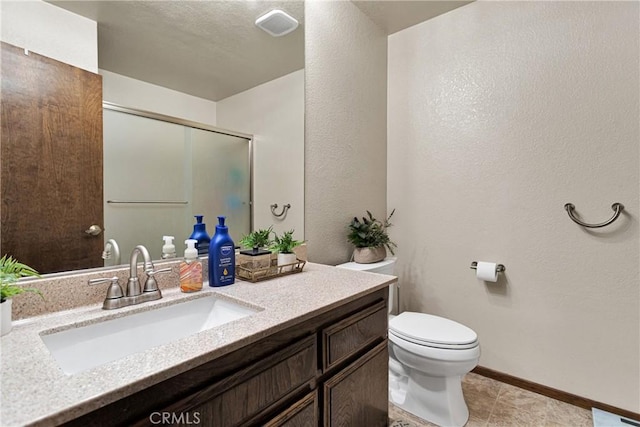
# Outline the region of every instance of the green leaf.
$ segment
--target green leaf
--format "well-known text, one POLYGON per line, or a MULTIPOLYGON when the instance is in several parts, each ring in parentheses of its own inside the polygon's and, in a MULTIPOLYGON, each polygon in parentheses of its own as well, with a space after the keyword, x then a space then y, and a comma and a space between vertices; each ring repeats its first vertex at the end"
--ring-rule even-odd
POLYGON ((278 236, 275 232, 274 235, 274 240, 270 247, 270 250, 275 253, 293 253, 293 249, 303 243, 303 241, 298 241, 293 239, 294 230, 289 230, 291 231, 284 232, 282 236, 278 236))
POLYGON ((268 247, 272 243, 270 237, 272 230, 272 225, 267 229, 263 229, 254 231, 249 234, 242 237, 239 242, 241 246, 248 248, 261 247, 268 247))
POLYGON ((395 212, 395 208, 388 217, 383 221, 377 220, 369 210, 366 210, 367 216, 362 216, 362 222, 358 221, 357 216, 352 220, 348 226, 349 230, 347 237, 348 241, 356 247, 372 247, 385 246, 391 254, 395 254, 393 248, 398 247, 395 243, 391 241, 387 233, 387 228, 391 226, 390 219, 395 212))
POLYGON ((26 265, 21 263, 6 254, 0 259, 0 301, 2 301, 25 292, 31 292, 39 294, 44 299, 43 295, 39 290, 32 288, 26 288, 13 284, 18 281, 20 277, 40 277, 39 273, 34 269, 26 265))

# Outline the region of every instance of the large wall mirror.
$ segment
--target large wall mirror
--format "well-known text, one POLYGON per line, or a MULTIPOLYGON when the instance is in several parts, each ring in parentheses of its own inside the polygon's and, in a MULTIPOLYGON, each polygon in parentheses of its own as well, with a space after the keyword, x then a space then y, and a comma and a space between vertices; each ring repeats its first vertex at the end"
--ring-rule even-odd
MULTIPOLYGON (((100 256, 108 239, 114 238, 121 248, 121 263, 127 263, 132 245, 143 243, 147 245, 155 259, 160 257, 163 235, 174 235, 178 256, 182 254, 184 240, 192 230, 194 214, 203 214, 210 234, 215 230, 216 215, 223 214, 231 218, 230 226, 236 239, 251 229, 274 225, 303 232, 302 218, 293 224, 271 217, 268 203, 293 203, 292 214, 303 218, 303 118, 299 138, 268 133, 274 128, 273 121, 261 127, 259 118, 277 109, 279 101, 269 102, 269 90, 290 94, 289 89, 270 89, 273 82, 304 71, 304 6, 302 1, 208 1, 202 2, 180 1, 158 2, 136 1, 47 1, 52 5, 97 22, 98 34, 97 50, 99 71, 103 76, 103 94, 115 93, 109 86, 116 78, 162 88, 209 102, 214 113, 210 120, 202 119, 190 125, 178 122, 191 113, 174 102, 169 115, 159 107, 165 100, 151 92, 142 92, 147 108, 105 97, 99 124, 102 128, 104 144, 100 159, 62 152, 49 152, 46 141, 31 154, 39 159, 32 166, 16 167, 28 175, 30 168, 47 163, 53 165, 53 177, 66 175, 70 163, 89 163, 93 169, 104 168, 104 193, 101 204, 104 232, 95 239, 98 243, 89 252, 100 256), (255 26, 255 19, 273 9, 282 9, 300 22, 296 30, 282 37, 273 37, 255 26), (287 161, 297 163, 286 169, 299 171, 296 176, 284 180, 270 150, 291 153, 294 144, 302 155, 288 156, 287 161), (298 185, 295 196, 278 194, 285 186, 284 181, 298 185), (146 188, 145 194, 127 192, 135 187, 146 188), (179 202, 167 204, 123 203, 121 202, 179 202), (259 202, 250 209, 251 196, 259 202), (252 189, 251 169, 259 175, 254 178, 252 189), (146 120, 151 127, 137 127, 146 120), (144 117, 147 112, 157 117, 144 117), (172 143, 161 140, 170 137, 172 143)), ((87 250, 66 250, 64 242, 74 239, 88 239, 90 222, 76 225, 70 215, 50 215, 51 204, 61 204, 73 211, 73 196, 94 191, 92 179, 78 174, 73 189, 24 199, 20 203, 32 203, 43 214, 40 220, 22 218, 23 226, 34 230, 20 242, 27 248, 46 247, 46 252, 36 256, 50 261, 39 267, 37 262, 23 260, 46 273, 115 265, 113 260, 99 260, 99 264, 83 265, 87 250), (54 231, 58 236, 43 238, 42 230, 54 231), (72 222, 72 231, 61 226, 64 221, 72 222), (62 267, 54 262, 57 258, 66 258, 62 267)), ((35 185, 26 177, 23 181, 8 179, 3 176, 2 218, 3 222, 17 199, 6 199, 4 189, 8 181, 16 182, 15 195, 35 185)), ((57 85, 50 81, 32 85, 31 92, 42 99, 57 99, 63 96, 50 90, 57 85)), ((304 109, 303 76, 297 80, 302 85, 291 92, 303 94, 297 105, 304 109)), ((291 126, 288 115, 283 115, 283 126, 291 126)), ((55 31, 65 31, 64 26, 57 26, 55 31)), ((129 93, 130 100, 139 95, 129 93)))

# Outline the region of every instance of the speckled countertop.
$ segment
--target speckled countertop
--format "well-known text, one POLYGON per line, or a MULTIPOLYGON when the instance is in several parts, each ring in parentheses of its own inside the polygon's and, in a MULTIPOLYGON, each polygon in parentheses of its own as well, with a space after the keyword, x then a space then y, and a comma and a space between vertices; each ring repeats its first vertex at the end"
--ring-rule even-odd
POLYGON ((164 290, 161 300, 110 311, 101 310, 101 305, 82 306, 71 310, 15 321, 11 332, 1 338, 1 385, 0 422, 1 426, 56 425, 75 418, 270 335, 395 282, 395 277, 336 268, 307 262, 303 272, 259 283, 237 281, 234 285, 218 288, 205 287, 201 293, 182 294, 177 287, 164 290), (198 297, 204 293, 217 293, 223 298, 262 310, 244 318, 103 365, 74 375, 67 375, 59 367, 40 338, 41 333, 79 323, 84 325, 149 309, 176 301, 198 297))

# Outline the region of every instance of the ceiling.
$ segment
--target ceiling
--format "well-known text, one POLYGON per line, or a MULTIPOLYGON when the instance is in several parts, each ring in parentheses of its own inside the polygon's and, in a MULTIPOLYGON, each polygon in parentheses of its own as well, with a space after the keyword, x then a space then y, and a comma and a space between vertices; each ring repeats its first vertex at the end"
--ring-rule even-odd
MULTIPOLYGON (((48 0, 53 4, 98 22, 98 68, 210 100, 217 101, 292 72, 304 68, 304 3, 300 0, 272 1, 268 0, 168 1, 70 1, 48 0), (282 9, 299 21, 300 26, 290 34, 275 38, 255 26, 255 19, 273 9, 282 9)), ((390 34, 468 3, 468 1, 352 1, 356 6, 374 22, 390 34)))
POLYGON ((352 0, 353 3, 376 24, 387 32, 388 35, 407 28, 472 2, 473 1, 455 1, 415 0, 411 1, 397 0, 375 1, 377 0, 352 0))

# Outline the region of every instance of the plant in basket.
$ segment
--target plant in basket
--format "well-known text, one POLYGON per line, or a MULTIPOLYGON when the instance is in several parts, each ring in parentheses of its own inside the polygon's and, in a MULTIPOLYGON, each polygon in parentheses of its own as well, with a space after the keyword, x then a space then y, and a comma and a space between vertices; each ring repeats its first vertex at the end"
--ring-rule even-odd
POLYGON ((386 256, 386 248, 393 256, 394 250, 397 246, 389 237, 387 230, 391 225, 390 220, 396 210, 394 209, 388 217, 383 221, 376 219, 371 212, 367 210, 367 216, 362 218, 362 222, 355 216, 349 225, 348 241, 355 246, 353 258, 356 263, 373 263, 383 260, 386 256))
MULTIPOLYGON (((295 263, 297 259, 293 249, 300 245, 304 242, 293 239, 294 230, 289 231, 285 232, 280 236, 274 233, 274 239, 270 247, 271 251, 278 254, 278 266, 295 263)), ((282 269, 284 271, 288 271, 292 270, 293 266, 288 266, 282 269)))

